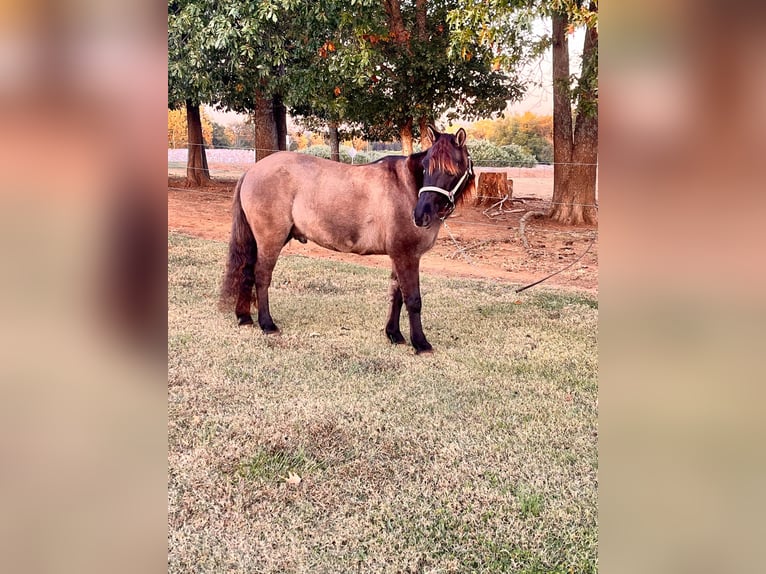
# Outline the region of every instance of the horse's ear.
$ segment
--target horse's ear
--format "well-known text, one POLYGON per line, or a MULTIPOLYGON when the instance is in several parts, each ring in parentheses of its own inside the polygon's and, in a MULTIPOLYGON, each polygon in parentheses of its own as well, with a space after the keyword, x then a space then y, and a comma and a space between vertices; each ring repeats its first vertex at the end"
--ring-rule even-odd
POLYGON ((439 133, 434 126, 428 124, 427 129, 427 135, 431 141, 432 144, 435 143, 438 137, 439 133))
POLYGON ((458 147, 463 147, 465 144, 466 138, 466 134, 465 129, 461 128, 456 132, 455 136, 458 147))

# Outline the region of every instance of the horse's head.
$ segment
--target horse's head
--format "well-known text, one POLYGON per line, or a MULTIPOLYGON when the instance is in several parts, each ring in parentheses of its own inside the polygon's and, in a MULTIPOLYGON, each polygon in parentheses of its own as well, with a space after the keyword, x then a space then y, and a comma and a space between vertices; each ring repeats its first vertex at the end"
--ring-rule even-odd
POLYGON ((474 176, 472 162, 465 143, 467 133, 461 127, 456 134, 439 133, 434 127, 428 126, 428 135, 433 143, 422 160, 423 168, 423 185, 419 190, 418 199, 413 215, 415 226, 428 228, 437 218, 442 220, 454 210, 456 203, 463 199, 467 189, 473 185, 474 176))

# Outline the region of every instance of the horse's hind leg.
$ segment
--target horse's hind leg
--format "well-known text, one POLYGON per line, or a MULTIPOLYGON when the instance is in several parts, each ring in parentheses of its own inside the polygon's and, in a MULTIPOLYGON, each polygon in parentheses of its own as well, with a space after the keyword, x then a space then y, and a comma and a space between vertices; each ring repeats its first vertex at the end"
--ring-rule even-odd
POLYGON ((390 341, 395 344, 401 344, 406 342, 400 330, 400 320, 401 310, 403 303, 403 299, 397 275, 392 271, 389 291, 390 303, 389 313, 385 329, 386 334, 390 341))
POLYGON ((255 280, 254 271, 257 256, 254 250, 247 254, 247 259, 242 271, 242 277, 236 301, 235 313, 239 326, 252 325, 253 323, 251 312, 252 293, 255 280))
POLYGON ((281 244, 275 250, 274 246, 261 250, 259 245, 258 257, 254 269, 254 277, 258 311, 258 323, 263 332, 268 334, 273 333, 278 333, 279 331, 270 314, 269 299, 268 291, 271 283, 273 270, 276 264, 277 258, 281 249, 281 244))

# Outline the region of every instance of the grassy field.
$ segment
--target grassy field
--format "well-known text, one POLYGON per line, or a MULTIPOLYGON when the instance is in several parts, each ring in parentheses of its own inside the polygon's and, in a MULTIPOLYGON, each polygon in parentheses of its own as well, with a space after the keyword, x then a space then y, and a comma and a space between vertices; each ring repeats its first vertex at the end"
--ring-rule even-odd
POLYGON ((236 320, 216 310, 217 289, 226 254, 223 243, 169 234, 168 482, 169 572, 332 572, 597 572, 597 303, 592 298, 539 289, 517 296, 510 285, 422 276, 424 330, 436 352, 416 357, 411 346, 392 346, 383 333, 387 308, 388 272, 301 257, 284 257, 278 262, 271 293, 272 313, 283 334, 267 337, 254 328, 236 328, 236 320))

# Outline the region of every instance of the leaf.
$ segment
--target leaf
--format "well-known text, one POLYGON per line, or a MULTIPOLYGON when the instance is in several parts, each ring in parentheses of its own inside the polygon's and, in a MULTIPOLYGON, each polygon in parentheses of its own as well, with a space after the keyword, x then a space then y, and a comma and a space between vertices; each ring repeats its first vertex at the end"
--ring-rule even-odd
POLYGON ((300 484, 302 480, 302 478, 298 475, 296 473, 290 472, 287 478, 283 477, 281 477, 285 482, 287 484, 294 486, 296 486, 300 484))

